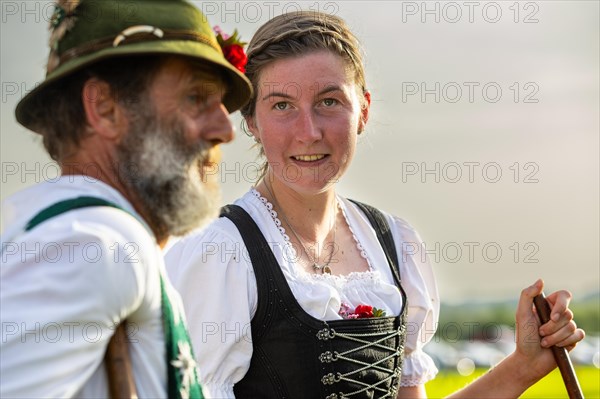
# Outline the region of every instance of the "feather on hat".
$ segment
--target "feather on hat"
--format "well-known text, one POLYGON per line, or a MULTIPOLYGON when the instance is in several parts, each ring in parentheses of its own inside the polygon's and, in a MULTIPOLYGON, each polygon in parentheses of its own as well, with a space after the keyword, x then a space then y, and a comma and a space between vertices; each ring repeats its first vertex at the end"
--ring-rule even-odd
POLYGON ((54 11, 49 24, 50 35, 49 42, 50 52, 47 65, 47 74, 51 73, 59 64, 60 59, 58 53, 58 44, 67 32, 75 26, 76 18, 75 11, 81 0, 59 0, 55 5, 54 11))

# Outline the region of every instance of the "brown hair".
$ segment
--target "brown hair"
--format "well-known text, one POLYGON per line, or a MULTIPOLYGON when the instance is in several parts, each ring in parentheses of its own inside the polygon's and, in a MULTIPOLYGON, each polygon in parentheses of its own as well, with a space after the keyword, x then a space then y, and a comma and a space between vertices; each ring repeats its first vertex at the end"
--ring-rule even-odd
POLYGON ((314 51, 323 50, 328 50, 342 57, 355 73, 355 82, 362 92, 366 91, 365 75, 362 55, 359 41, 349 28, 343 19, 334 15, 312 11, 298 11, 277 16, 261 26, 251 40, 248 47, 248 62, 246 66, 246 75, 252 83, 254 90, 253 96, 247 105, 240 110, 244 117, 254 116, 256 99, 261 70, 269 63, 283 58, 301 55, 314 51))

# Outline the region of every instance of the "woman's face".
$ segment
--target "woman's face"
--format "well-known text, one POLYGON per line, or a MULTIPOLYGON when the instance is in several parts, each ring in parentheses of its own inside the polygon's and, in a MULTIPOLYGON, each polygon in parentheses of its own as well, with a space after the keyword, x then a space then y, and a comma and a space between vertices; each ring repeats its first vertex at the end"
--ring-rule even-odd
POLYGON ((370 100, 369 93, 364 94, 364 98, 359 98, 359 91, 354 81, 354 74, 341 57, 328 51, 316 51, 306 55, 278 60, 266 65, 261 71, 254 116, 248 119, 250 130, 263 147, 273 179, 273 185, 283 184, 299 193, 312 194, 322 192, 331 187, 346 171, 354 155, 358 131, 363 130, 367 119, 370 100))

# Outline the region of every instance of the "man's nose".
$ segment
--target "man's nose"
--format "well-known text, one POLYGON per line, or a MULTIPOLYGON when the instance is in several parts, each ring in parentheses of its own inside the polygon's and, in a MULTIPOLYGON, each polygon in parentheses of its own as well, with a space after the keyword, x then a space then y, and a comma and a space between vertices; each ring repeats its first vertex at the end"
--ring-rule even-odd
POLYGON ((202 127, 203 133, 202 138, 207 141, 213 142, 215 144, 226 143, 232 141, 234 137, 234 131, 233 126, 229 118, 229 114, 225 106, 221 103, 216 105, 210 110, 210 114, 206 120, 206 126, 202 127))

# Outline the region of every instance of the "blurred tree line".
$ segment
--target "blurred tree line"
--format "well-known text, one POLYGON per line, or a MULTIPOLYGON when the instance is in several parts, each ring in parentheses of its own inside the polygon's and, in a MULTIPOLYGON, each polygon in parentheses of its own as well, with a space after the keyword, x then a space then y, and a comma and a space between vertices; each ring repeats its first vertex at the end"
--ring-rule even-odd
MULTIPOLYGON (((436 334, 436 338, 448 341, 469 340, 479 340, 494 341, 499 339, 498 335, 501 331, 500 326, 507 326, 514 329, 515 319, 515 313, 517 305, 516 300, 503 302, 452 305, 442 304, 441 308, 439 324, 436 334)), ((584 329, 588 335, 600 335, 600 292, 580 298, 576 298, 571 302, 570 307, 574 313, 577 326, 584 329)))

